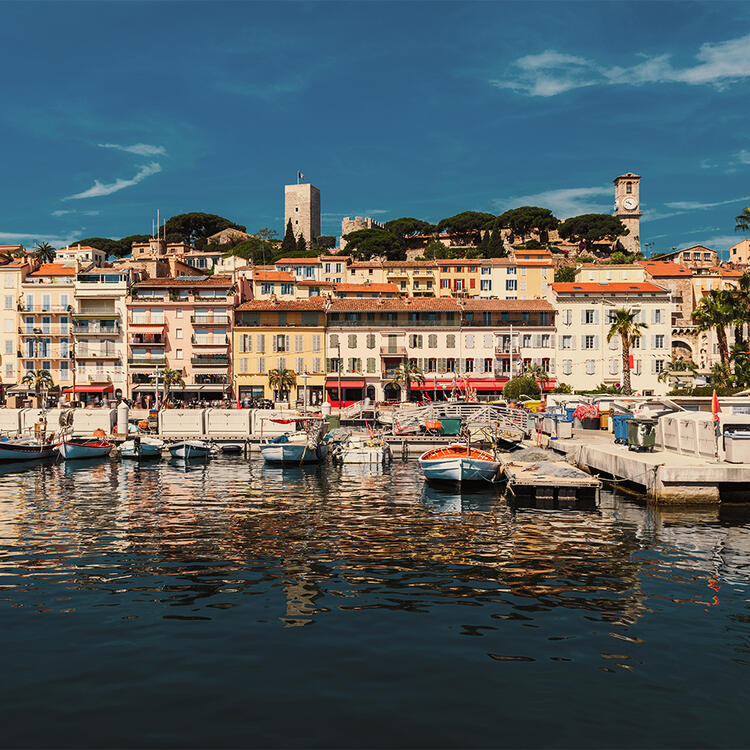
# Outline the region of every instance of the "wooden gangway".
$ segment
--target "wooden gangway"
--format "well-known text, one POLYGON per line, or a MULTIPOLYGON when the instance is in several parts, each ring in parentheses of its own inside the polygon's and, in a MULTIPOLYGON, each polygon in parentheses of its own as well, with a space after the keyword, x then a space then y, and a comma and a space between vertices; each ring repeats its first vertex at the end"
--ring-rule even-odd
POLYGON ((524 433, 528 432, 528 414, 524 409, 511 408, 505 405, 474 403, 435 402, 422 406, 406 406, 399 408, 388 414, 384 412, 379 413, 378 418, 382 423, 392 421, 394 428, 407 429, 420 426, 425 420, 438 421, 444 418, 460 418, 463 424, 470 428, 475 425, 497 424, 501 429, 507 429, 514 428, 524 433))

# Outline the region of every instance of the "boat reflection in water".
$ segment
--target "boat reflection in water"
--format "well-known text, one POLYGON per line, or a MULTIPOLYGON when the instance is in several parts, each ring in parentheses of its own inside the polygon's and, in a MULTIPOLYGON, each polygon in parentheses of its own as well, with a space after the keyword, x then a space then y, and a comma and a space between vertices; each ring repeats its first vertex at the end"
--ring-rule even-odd
POLYGON ((441 486, 429 483, 425 483, 422 494, 422 503, 431 510, 440 513, 454 513, 484 511, 491 511, 500 501, 498 489, 491 486, 465 486, 461 487, 441 486))

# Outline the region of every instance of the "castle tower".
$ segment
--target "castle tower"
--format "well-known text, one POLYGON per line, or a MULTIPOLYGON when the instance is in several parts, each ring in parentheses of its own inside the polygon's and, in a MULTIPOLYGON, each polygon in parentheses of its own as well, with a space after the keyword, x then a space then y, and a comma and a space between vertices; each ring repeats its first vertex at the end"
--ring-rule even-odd
POLYGON ((285 185, 285 204, 284 233, 290 219, 295 236, 302 234, 309 246, 316 239, 321 235, 320 192, 317 188, 308 183, 285 185))
POLYGON ((639 225, 642 214, 640 210, 639 193, 640 176, 632 173, 626 173, 614 178, 615 194, 614 215, 619 218, 629 231, 628 235, 620 238, 620 243, 625 251, 629 253, 640 252, 641 247, 639 233, 639 225))

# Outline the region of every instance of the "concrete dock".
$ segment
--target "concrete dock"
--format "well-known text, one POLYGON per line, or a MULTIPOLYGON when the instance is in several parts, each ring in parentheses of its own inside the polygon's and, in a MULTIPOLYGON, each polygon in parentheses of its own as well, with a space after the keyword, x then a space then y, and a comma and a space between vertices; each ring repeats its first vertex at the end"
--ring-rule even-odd
POLYGON ((658 503, 674 503, 711 504, 729 500, 750 502, 750 464, 733 464, 700 457, 656 449, 652 452, 630 452, 626 446, 614 444, 612 433, 601 431, 576 430, 572 439, 562 440, 545 439, 543 445, 564 454, 572 464, 595 474, 634 485, 658 503))

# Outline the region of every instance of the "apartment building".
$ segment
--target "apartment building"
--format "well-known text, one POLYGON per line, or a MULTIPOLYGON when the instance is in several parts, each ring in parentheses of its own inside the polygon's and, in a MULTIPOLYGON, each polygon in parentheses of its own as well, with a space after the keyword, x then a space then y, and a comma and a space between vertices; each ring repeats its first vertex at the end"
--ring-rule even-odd
MULTIPOLYGON (((646 280, 646 270, 644 264, 619 264, 597 263, 586 263, 578 266, 576 270, 576 281, 583 282, 609 283, 626 282, 641 282, 646 280)), ((671 262, 668 266, 674 266, 678 268, 685 268, 671 262)), ((690 269, 685 269, 688 274, 690 269)))
POLYGON ((236 392, 240 398, 279 398, 281 394, 274 391, 269 382, 268 374, 272 369, 292 370, 297 378, 289 400, 312 406, 320 405, 324 399, 325 364, 325 315, 326 299, 318 298, 292 301, 270 300, 250 300, 240 305, 235 312, 235 324, 233 332, 233 342, 236 392))
POLYGON ((128 319, 127 340, 128 344, 129 394, 135 398, 155 395, 155 373, 166 367, 180 371, 185 386, 170 388, 174 396, 188 400, 214 400, 230 395, 232 387, 231 354, 231 333, 234 309, 247 295, 246 280, 240 279, 235 283, 230 277, 214 276, 207 277, 155 278, 139 281, 132 285, 127 301, 128 319))
POLYGON ((413 398, 419 398, 419 392, 427 392, 429 398, 445 399, 454 391, 470 389, 484 399, 499 398, 508 379, 520 371, 523 363, 537 362, 552 370, 554 366, 554 308, 547 301, 458 300, 454 298, 417 299, 413 298, 382 299, 348 299, 332 300, 328 308, 326 335, 326 390, 328 400, 335 405, 346 404, 366 398, 378 401, 406 399, 406 390, 393 382, 401 365, 409 360, 425 374, 425 383, 413 387, 413 398))
POLYGON ((76 271, 73 267, 56 263, 44 264, 21 279, 20 284, 21 300, 19 306, 20 322, 19 329, 20 341, 21 379, 26 373, 41 369, 49 371, 55 385, 68 386, 72 379, 71 368, 72 346, 71 316, 73 311, 76 271))
POLYGON ((669 291, 651 282, 575 282, 552 284, 553 302, 556 312, 557 378, 577 390, 594 389, 600 384, 615 385, 623 382, 621 342, 618 336, 607 343, 607 336, 614 311, 623 307, 636 312, 638 321, 648 326, 632 349, 631 385, 634 391, 645 394, 662 394, 666 392, 666 384, 659 381, 658 376, 667 366, 671 358, 673 305, 669 291))
MULTIPOLYGON (((130 276, 130 271, 108 267, 92 266, 85 270, 79 270, 75 277, 75 301, 72 316, 72 335, 76 400, 87 401, 110 394, 116 398, 124 397, 127 393, 127 361, 128 357, 126 335, 127 304, 130 276)), ((73 394, 73 383, 66 391, 73 394)))
POLYGON ((106 260, 106 253, 93 247, 78 245, 58 249, 55 253, 55 262, 70 266, 79 269, 93 265, 100 266, 104 264, 106 260))
POLYGON ((0 352, 0 361, 2 365, 2 381, 5 386, 12 385, 19 382, 24 373, 24 368, 19 366, 20 361, 17 355, 21 352, 22 347, 21 336, 21 326, 19 322, 19 309, 23 300, 22 293, 22 282, 32 269, 31 264, 23 259, 9 261, 0 266, 0 285, 2 289, 3 303, 0 309, 0 334, 2 341, 0 352))

